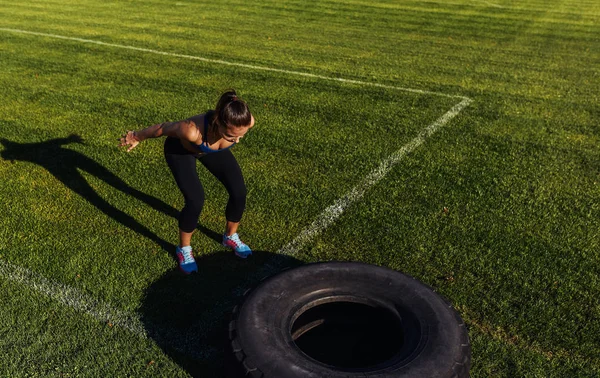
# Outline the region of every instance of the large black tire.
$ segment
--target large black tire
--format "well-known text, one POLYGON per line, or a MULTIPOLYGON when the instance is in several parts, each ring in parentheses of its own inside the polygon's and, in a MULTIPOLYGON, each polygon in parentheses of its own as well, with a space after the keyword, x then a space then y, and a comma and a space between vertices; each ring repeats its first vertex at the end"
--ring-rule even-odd
POLYGON ((465 324, 450 304, 429 287, 409 276, 387 268, 355 262, 330 262, 309 264, 280 273, 264 281, 254 290, 247 293, 241 305, 235 308, 229 327, 230 360, 229 375, 272 378, 403 377, 433 378, 468 377, 471 359, 470 345, 465 324))

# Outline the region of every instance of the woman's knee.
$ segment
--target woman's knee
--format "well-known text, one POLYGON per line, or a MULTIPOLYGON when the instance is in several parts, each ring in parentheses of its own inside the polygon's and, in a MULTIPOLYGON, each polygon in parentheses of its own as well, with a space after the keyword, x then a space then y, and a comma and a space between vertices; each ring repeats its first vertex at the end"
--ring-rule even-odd
POLYGON ((199 215, 201 213, 204 203, 203 199, 197 198, 193 198, 195 199, 187 199, 185 202, 184 209, 185 211, 190 213, 199 215))
POLYGON ((185 204, 179 216, 179 228, 185 232, 192 232, 196 228, 200 214, 202 210, 203 205, 203 201, 186 200, 185 204))
POLYGON ((245 185, 239 185, 233 189, 229 190, 229 200, 236 203, 244 203, 246 202, 247 192, 245 185))

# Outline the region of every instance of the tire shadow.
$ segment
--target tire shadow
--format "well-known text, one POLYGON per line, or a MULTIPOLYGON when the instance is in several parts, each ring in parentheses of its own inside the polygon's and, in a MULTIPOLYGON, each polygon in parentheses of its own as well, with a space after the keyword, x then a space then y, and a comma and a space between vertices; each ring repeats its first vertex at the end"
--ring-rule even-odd
POLYGON ((254 287, 264 278, 287 268, 299 266, 302 262, 294 258, 263 251, 253 251, 253 255, 245 260, 237 258, 233 253, 220 251, 196 259, 199 272, 191 275, 184 275, 177 269, 168 272, 147 288, 139 314, 148 335, 167 355, 193 377, 223 377, 228 360, 226 352, 228 323, 234 306, 240 303, 246 290, 254 287))

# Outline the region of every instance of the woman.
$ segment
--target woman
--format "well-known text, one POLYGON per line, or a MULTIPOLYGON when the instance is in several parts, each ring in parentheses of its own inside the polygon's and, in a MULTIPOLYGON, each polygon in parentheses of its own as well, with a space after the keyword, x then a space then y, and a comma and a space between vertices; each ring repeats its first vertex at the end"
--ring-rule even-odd
POLYGON ((239 239, 237 231, 246 203, 246 189, 240 167, 230 150, 254 125, 254 120, 246 103, 239 99, 235 91, 231 90, 223 94, 219 100, 214 111, 194 116, 182 121, 157 124, 139 131, 129 131, 120 138, 120 146, 128 146, 127 153, 145 139, 166 136, 164 152, 167 163, 185 200, 185 204, 179 215, 179 244, 176 249, 176 253, 180 269, 187 274, 198 271, 191 247, 191 237, 197 226, 199 217, 204 203, 204 191, 196 170, 196 160, 200 161, 227 189, 229 196, 226 212, 226 225, 222 243, 233 250, 238 257, 245 258, 251 255, 251 249, 239 239))

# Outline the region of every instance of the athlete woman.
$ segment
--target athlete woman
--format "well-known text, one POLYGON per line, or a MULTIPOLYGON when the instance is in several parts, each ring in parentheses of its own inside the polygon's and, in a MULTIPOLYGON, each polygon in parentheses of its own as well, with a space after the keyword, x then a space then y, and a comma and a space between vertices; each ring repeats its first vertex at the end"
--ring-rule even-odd
POLYGON ((196 115, 182 121, 157 124, 138 131, 129 131, 120 138, 120 146, 128 146, 127 153, 136 147, 140 142, 150 138, 165 136, 164 153, 166 161, 185 200, 185 204, 179 215, 179 244, 176 249, 176 253, 180 269, 187 274, 197 271, 197 267, 191 247, 191 238, 197 226, 199 217, 204 203, 204 191, 196 170, 196 160, 201 162, 225 187, 230 197, 225 210, 226 224, 222 244, 232 249, 237 256, 245 258, 252 254, 251 249, 239 239, 237 231, 246 203, 246 188, 240 167, 230 149, 243 137, 254 124, 254 119, 246 103, 239 98, 232 89, 221 96, 214 111, 196 115))

